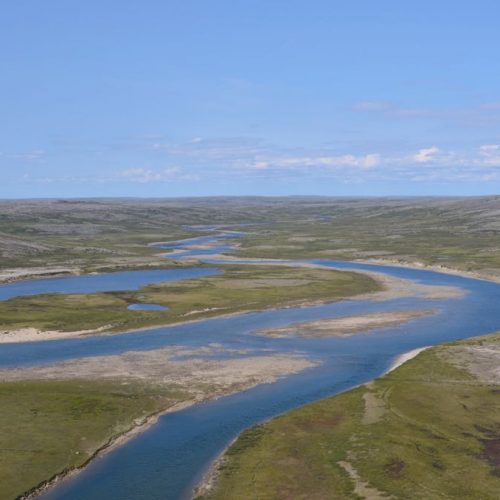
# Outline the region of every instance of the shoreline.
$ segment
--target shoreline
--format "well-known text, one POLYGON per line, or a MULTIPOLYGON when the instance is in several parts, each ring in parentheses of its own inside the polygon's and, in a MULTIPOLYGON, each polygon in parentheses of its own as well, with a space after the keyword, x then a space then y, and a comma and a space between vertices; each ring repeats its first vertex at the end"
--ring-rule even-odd
POLYGON ((15 344, 85 338, 93 336, 118 335, 184 325, 212 319, 222 319, 262 311, 272 311, 281 309, 309 307, 330 304, 342 301, 364 300, 383 301, 405 297, 422 295, 429 299, 446 299, 461 298, 464 294, 463 290, 457 287, 443 286, 421 285, 410 280, 388 276, 382 272, 367 270, 360 270, 350 271, 322 265, 309 263, 294 263, 294 261, 276 261, 267 265, 281 265, 293 267, 307 267, 344 272, 352 272, 367 275, 376 281, 383 289, 373 292, 362 292, 358 294, 338 299, 326 299, 310 300, 304 299, 298 303, 272 307, 263 309, 254 309, 223 314, 206 316, 194 319, 177 321, 155 325, 117 331, 105 330, 101 327, 93 330, 75 331, 66 332, 62 331, 41 331, 33 327, 30 335, 26 332, 29 328, 0 333, 0 344, 15 344))
MULTIPOLYGON (((74 268, 11 268, 0 270, 0 286, 23 282, 70 277, 93 276, 117 272, 126 272, 154 270, 159 270, 182 269, 186 267, 181 260, 174 261, 174 265, 165 260, 165 265, 163 265, 162 254, 157 255, 161 258, 156 262, 144 263, 135 265, 119 264, 115 266, 108 265, 104 265, 98 268, 94 271, 86 272, 81 268, 76 267, 74 268)), ((196 267, 205 267, 202 263, 196 267)))
MULTIPOLYGON (((330 304, 336 302, 343 300, 349 300, 349 298, 343 299, 312 301, 300 304, 290 305, 279 307, 272 307, 264 309, 256 309, 229 313, 218 315, 203 317, 196 319, 187 320, 161 324, 152 326, 147 326, 126 330, 116 331, 108 330, 98 331, 99 329, 83 331, 73 331, 69 332, 59 331, 41 331, 36 329, 35 336, 54 333, 58 335, 57 338, 40 338, 36 337, 29 340, 2 339, 2 335, 7 335, 14 334, 19 330, 15 330, 8 333, 0 333, 0 345, 5 344, 15 344, 39 342, 60 340, 77 339, 92 337, 113 336, 138 332, 155 330, 155 329, 179 326, 196 323, 203 321, 229 318, 262 311, 271 311, 280 309, 299 308, 330 304)), ((382 292, 372 292, 376 294, 382 292)))
POLYGON ((137 425, 134 425, 124 432, 111 437, 106 443, 94 451, 85 462, 78 466, 62 471, 19 496, 19 500, 30 500, 36 498, 41 494, 47 491, 63 481, 67 480, 83 471, 86 467, 98 459, 109 453, 155 425, 161 417, 167 414, 183 410, 189 407, 204 401, 198 401, 194 400, 187 400, 175 404, 168 408, 145 417, 144 421, 137 425))
MULTIPOLYGON (((375 265, 388 266, 436 272, 438 273, 496 283, 500 283, 500 276, 497 277, 485 276, 479 271, 466 271, 449 267, 441 266, 437 264, 425 264, 419 261, 411 262, 403 262, 398 260, 384 259, 383 258, 361 259, 354 258, 352 259, 330 259, 348 263, 371 264, 375 265)), ((245 260, 249 262, 262 265, 266 264, 270 265, 274 264, 279 265, 295 265, 296 267, 307 266, 314 266, 331 269, 345 270, 317 264, 309 264, 303 260, 319 259, 324 260, 328 260, 320 257, 293 260, 291 259, 281 259, 245 257, 240 258, 234 255, 214 254, 209 256, 212 260, 226 260, 229 265, 231 260, 237 261, 240 260, 245 260)), ((178 259, 181 261, 193 263, 207 257, 206 255, 192 255, 183 259, 178 259)))
POLYGON ((206 466, 199 474, 200 480, 192 487, 190 495, 190 500, 196 500, 199 496, 207 493, 214 487, 218 477, 220 468, 223 464, 227 450, 234 444, 241 435, 240 433, 230 441, 228 445, 213 459, 206 466))
MULTIPOLYGON (((86 467, 97 459, 111 452, 154 426, 163 415, 183 410, 206 401, 213 401, 229 395, 247 390, 254 386, 244 388, 240 391, 231 391, 226 394, 191 399, 175 403, 168 408, 144 417, 143 421, 138 424, 133 425, 127 430, 110 438, 106 443, 94 451, 85 462, 76 467, 65 470, 46 480, 22 495, 18 498, 29 500, 52 488, 62 481, 69 479, 83 471, 86 467)), ((201 481, 193 487, 192 498, 201 493, 210 489, 217 478, 219 465, 223 462, 227 449, 240 437, 240 433, 219 453, 215 459, 208 464, 206 470, 200 472, 201 481)), ((425 346, 402 353, 395 358, 388 369, 376 378, 381 378, 404 364, 432 346, 425 346)), ((374 379, 359 385, 369 385, 374 379)), ((359 386, 355 386, 341 392, 347 392, 359 386)), ((342 393, 338 393, 327 397, 334 397, 342 393)), ((265 421, 270 421, 275 416, 265 421)))
POLYGON ((345 261, 348 262, 359 263, 363 264, 384 265, 417 270, 430 271, 455 276, 496 283, 500 283, 500 276, 496 277, 486 277, 479 271, 465 271, 457 269, 430 264, 425 264, 417 261, 412 263, 408 263, 387 259, 357 259, 350 261, 345 261))
MULTIPOLYGON (((227 450, 234 444, 242 433, 240 433, 214 458, 209 462, 204 470, 200 474, 201 478, 199 482, 193 486, 190 499, 194 500, 200 495, 209 492, 213 487, 219 474, 219 467, 223 464, 227 450)), ((336 394, 319 399, 305 405, 318 402, 322 399, 328 399, 353 390, 364 385, 368 386, 375 380, 383 377, 417 356, 422 352, 434 346, 423 346, 425 347, 416 348, 398 355, 394 358, 388 369, 378 376, 371 380, 354 386, 349 388, 336 394)), ((247 429, 270 421, 280 416, 279 414, 264 421, 253 425, 247 429)), ((299 406, 288 411, 292 411, 301 407, 299 406)))
POLYGON ((417 356, 422 352, 434 346, 423 346, 425 347, 416 348, 412 350, 406 352, 399 355, 395 358, 390 366, 387 370, 382 376, 384 376, 391 372, 395 370, 407 362, 411 360, 417 356))
MULTIPOLYGON (((271 384, 287 376, 316 367, 317 363, 308 358, 303 358, 304 362, 303 366, 296 366, 275 374, 271 373, 260 380, 251 374, 246 376, 245 380, 240 383, 236 383, 216 392, 208 393, 191 394, 189 399, 175 402, 170 406, 143 417, 131 421, 129 428, 108 438, 106 442, 89 455, 87 459, 81 464, 61 471, 20 495, 19 499, 35 499, 41 494, 55 487, 61 482, 69 479, 84 471, 86 467, 98 459, 120 447, 157 424, 160 418, 168 414, 178 412, 202 403, 216 400, 250 390, 260 385, 271 384)), ((45 378, 39 377, 40 381, 45 378)))

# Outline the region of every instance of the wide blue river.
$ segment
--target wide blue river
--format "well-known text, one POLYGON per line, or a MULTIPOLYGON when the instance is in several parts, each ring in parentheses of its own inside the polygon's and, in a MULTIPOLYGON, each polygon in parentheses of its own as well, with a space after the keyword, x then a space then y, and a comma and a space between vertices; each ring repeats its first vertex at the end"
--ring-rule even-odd
MULTIPOLYGON (((84 500, 96 499, 117 500, 190 499, 194 487, 215 457, 245 428, 296 407, 340 392, 381 375, 399 354, 415 348, 488 333, 500 329, 500 284, 427 271, 387 266, 321 260, 316 262, 327 266, 356 270, 371 270, 429 285, 459 286, 464 292, 464 297, 444 300, 431 300, 420 297, 403 298, 384 301, 350 300, 318 306, 265 311, 117 335, 21 344, 5 344, 0 346, 0 367, 13 367, 48 363, 82 357, 108 355, 134 350, 149 350, 171 345, 202 346, 215 342, 229 348, 243 348, 253 350, 270 349, 274 352, 300 352, 322 363, 318 366, 295 375, 233 395, 163 416, 156 425, 132 440, 97 459, 78 475, 63 481, 40 497, 45 499, 84 500), (252 335, 256 329, 288 325, 294 322, 387 310, 436 309, 437 314, 376 332, 341 338, 305 339, 296 338, 276 339, 252 335)), ((47 284, 45 291, 81 292, 87 277, 67 278, 64 287, 54 289, 53 280, 38 280, 0 287, 0 300, 15 296, 15 290, 28 295, 31 286, 35 293, 44 292, 42 282, 47 284)), ((172 278, 173 274, 153 276, 151 271, 136 271, 126 274, 131 277, 127 289, 137 288, 143 284, 172 278)), ((166 248, 182 250, 182 256, 200 254, 199 250, 189 250, 192 239, 166 248)), ((187 278, 190 272, 212 274, 216 269, 197 269, 178 274, 177 279, 187 278)), ((228 250, 223 239, 217 236, 222 245, 216 249, 202 249, 204 255, 228 250)), ((195 245, 213 241, 212 236, 196 240, 195 245)))

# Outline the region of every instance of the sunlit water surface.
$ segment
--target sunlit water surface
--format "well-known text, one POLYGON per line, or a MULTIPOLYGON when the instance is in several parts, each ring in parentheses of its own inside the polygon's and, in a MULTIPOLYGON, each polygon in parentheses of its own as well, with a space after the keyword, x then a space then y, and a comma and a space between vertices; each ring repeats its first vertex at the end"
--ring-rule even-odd
MULTIPOLYGON (((85 470, 42 495, 44 499, 86 500, 95 499, 119 500, 178 499, 188 498, 210 462, 245 428, 296 407, 340 392, 381 375, 390 365, 397 355, 415 348, 478 335, 500 329, 500 284, 419 270, 326 260, 315 260, 323 265, 354 270, 375 270, 392 276, 410 279, 423 284, 454 286, 464 290, 464 296, 458 299, 430 300, 415 297, 379 302, 363 300, 351 300, 311 307, 271 310, 117 335, 21 344, 0 345, 0 368, 49 363, 82 357, 117 354, 132 350, 149 350, 171 345, 200 347, 215 343, 231 349, 247 349, 251 353, 266 349, 281 353, 301 353, 320 362, 318 366, 270 384, 262 385, 244 392, 163 416, 156 425, 132 440, 91 463, 85 470), (401 325, 351 337, 312 339, 290 338, 276 339, 254 335, 255 330, 286 325, 294 322, 380 311, 424 308, 437 310, 436 314, 401 325)), ((136 271, 129 273, 111 273, 120 276, 116 282, 104 275, 90 286, 88 276, 26 282, 0 287, 0 299, 6 299, 17 291, 24 295, 45 292, 99 291, 116 288, 118 282, 125 289, 137 288, 147 283, 206 275, 217 271, 206 269, 172 271, 136 271)), ((200 251, 186 249, 194 240, 188 240, 179 244, 163 246, 192 255, 200 251)), ((220 253, 228 238, 217 237, 220 247, 204 250, 205 255, 220 253)), ((213 240, 214 236, 196 238, 195 244, 203 245, 213 240)))

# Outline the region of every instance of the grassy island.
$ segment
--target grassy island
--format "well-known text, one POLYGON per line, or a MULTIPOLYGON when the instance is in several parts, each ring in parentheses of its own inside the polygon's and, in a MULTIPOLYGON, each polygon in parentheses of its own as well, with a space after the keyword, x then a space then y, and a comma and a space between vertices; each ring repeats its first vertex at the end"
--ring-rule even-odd
POLYGON ((63 331, 68 332, 101 329, 109 331, 121 331, 156 326, 232 313, 286 306, 298 306, 311 303, 333 301, 363 293, 377 291, 383 288, 373 279, 363 274, 333 270, 271 266, 234 266, 222 266, 225 274, 171 283, 160 283, 147 286, 136 291, 86 294, 52 294, 14 298, 0 303, 0 332, 8 332, 29 328, 34 328, 41 331, 63 331), (167 311, 133 311, 126 309, 130 303, 156 303, 168 307, 167 311))

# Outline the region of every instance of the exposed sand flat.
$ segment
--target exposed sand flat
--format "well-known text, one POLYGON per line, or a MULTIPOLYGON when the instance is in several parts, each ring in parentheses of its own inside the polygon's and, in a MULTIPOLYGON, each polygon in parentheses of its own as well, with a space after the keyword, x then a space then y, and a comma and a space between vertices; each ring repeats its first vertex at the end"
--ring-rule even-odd
POLYGON ((396 311, 373 313, 355 316, 348 316, 293 324, 287 327, 259 330, 256 334, 278 338, 292 335, 302 337, 331 337, 348 336, 362 332, 368 332, 372 330, 393 326, 415 319, 435 314, 436 311, 430 310, 412 310, 408 311, 396 311))
POLYGON ((237 350, 228 350, 216 345, 207 348, 191 349, 172 347, 150 351, 133 351, 118 355, 83 358, 43 366, 0 370, 0 381, 30 380, 105 379, 145 381, 152 383, 176 384, 187 388, 196 398, 205 396, 207 391, 213 396, 246 389, 262 383, 272 383, 282 376, 294 374, 318 364, 300 355, 283 355, 264 352, 244 357, 245 351, 237 350), (232 355, 231 359, 216 359, 217 355, 232 355))
POLYGON ((356 299, 365 298, 373 300, 389 300, 397 298, 410 297, 420 297, 433 300, 457 299, 463 297, 465 293, 463 289, 451 286, 433 285, 423 285, 410 280, 392 277, 379 272, 362 270, 364 271, 355 271, 366 274, 374 279, 384 286, 384 290, 380 292, 365 294, 356 296, 356 299))
POLYGON ((52 330, 43 331, 35 328, 30 327, 16 330, 0 331, 0 344, 9 343, 31 342, 53 340, 58 340, 88 335, 93 335, 101 333, 109 329, 112 325, 106 325, 97 329, 73 331, 69 332, 52 330))

